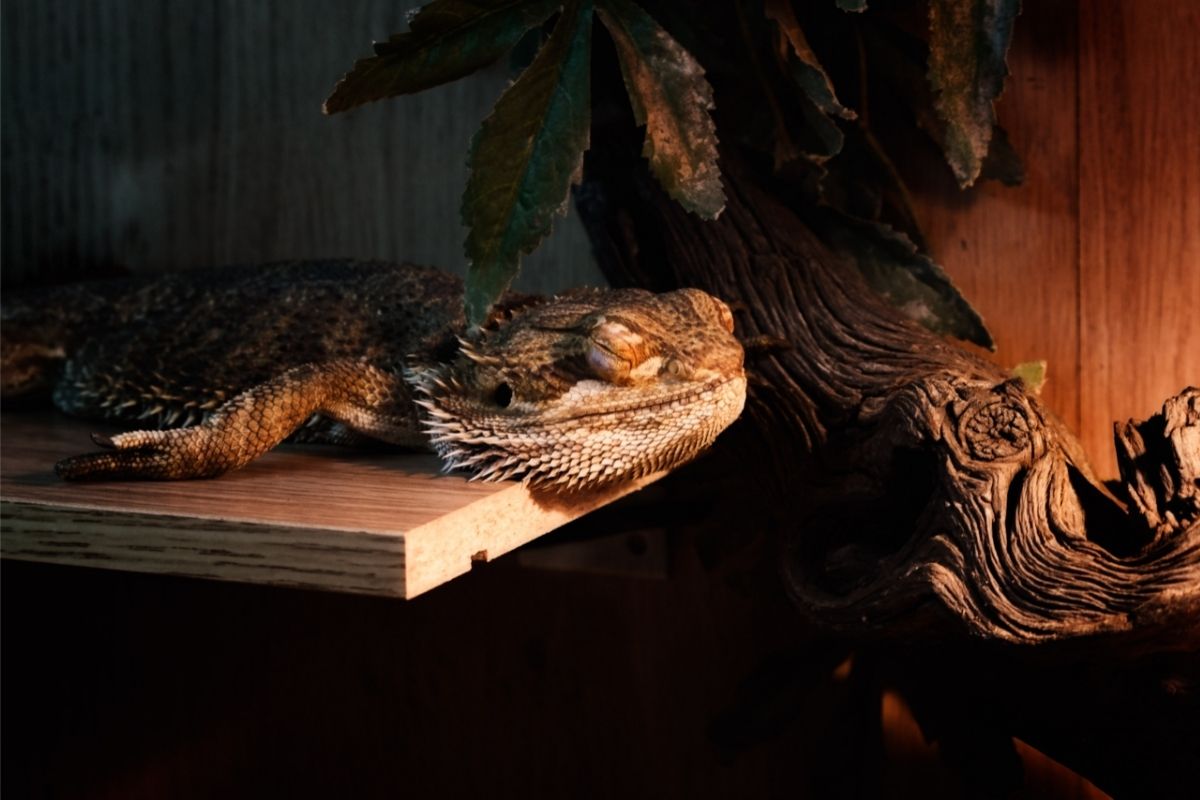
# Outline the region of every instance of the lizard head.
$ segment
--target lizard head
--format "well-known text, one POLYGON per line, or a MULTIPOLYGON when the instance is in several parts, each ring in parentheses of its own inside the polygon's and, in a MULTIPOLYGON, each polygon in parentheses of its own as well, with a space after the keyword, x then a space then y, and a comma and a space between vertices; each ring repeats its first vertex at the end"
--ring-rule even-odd
POLYGON ((448 468, 472 468, 480 479, 523 478, 528 484, 564 490, 585 489, 641 476, 682 464, 706 448, 743 410, 746 388, 742 347, 733 335, 733 315, 723 302, 699 290, 685 289, 658 295, 642 290, 579 290, 521 311, 510 320, 463 340, 453 362, 412 372, 410 378, 417 388, 431 440, 448 468))

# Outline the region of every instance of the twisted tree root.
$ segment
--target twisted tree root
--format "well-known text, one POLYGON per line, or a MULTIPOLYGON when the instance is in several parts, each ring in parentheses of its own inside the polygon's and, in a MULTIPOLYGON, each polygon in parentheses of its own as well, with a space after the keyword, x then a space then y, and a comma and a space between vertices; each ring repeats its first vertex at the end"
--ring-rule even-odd
POLYGON ((1024 644, 1097 637, 1135 639, 1130 651, 1200 646, 1200 394, 1192 388, 1167 401, 1161 416, 1116 427, 1123 482, 1112 490, 1095 480, 1078 442, 1027 387, 996 366, 926 331, 877 298, 853 267, 834 256, 771 188, 770 176, 728 147, 721 157, 729 205, 718 220, 704 223, 666 198, 637 158, 636 141, 624 142, 616 125, 590 154, 576 200, 603 268, 614 283, 655 287, 696 286, 735 303, 740 334, 746 341, 783 341, 753 364, 748 413, 776 457, 762 463, 781 493, 754 501, 773 508, 789 542, 784 566, 790 592, 801 610, 822 625, 856 635, 967 634, 974 638, 1024 644))

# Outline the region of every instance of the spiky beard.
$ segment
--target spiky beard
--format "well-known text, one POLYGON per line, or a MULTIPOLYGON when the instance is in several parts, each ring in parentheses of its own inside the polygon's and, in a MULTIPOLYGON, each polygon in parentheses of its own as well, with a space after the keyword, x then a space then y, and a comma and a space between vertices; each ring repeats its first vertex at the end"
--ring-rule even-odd
POLYGON ((700 453, 740 414, 744 404, 746 383, 741 375, 650 395, 627 388, 588 387, 597 397, 594 407, 573 403, 570 410, 542 410, 516 404, 505 413, 487 410, 469 400, 466 390, 452 372, 432 369, 409 374, 418 395, 416 403, 426 411, 422 423, 446 470, 472 470, 472 480, 494 481, 520 478, 528 485, 558 491, 582 491, 647 475, 678 466, 700 453))

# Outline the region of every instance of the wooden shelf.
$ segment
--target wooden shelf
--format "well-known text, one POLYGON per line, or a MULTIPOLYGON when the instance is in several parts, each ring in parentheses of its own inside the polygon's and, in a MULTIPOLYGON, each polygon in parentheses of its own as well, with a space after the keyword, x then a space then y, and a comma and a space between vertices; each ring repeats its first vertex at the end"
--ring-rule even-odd
POLYGON ((660 474, 604 491, 564 497, 532 492, 518 483, 476 484, 459 475, 440 475, 438 459, 430 455, 316 446, 283 446, 241 470, 211 481, 64 483, 51 470, 56 459, 94 449, 87 435, 93 431, 107 432, 104 426, 47 413, 0 415, 0 556, 11 559, 410 598, 468 571, 473 562, 491 560, 659 478, 660 474))

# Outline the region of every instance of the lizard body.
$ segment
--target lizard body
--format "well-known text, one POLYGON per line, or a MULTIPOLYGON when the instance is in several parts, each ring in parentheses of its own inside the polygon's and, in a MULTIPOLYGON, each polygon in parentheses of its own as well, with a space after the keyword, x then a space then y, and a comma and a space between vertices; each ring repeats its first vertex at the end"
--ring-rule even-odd
POLYGON ((210 477, 243 465, 286 438, 353 443, 369 439, 407 446, 432 445, 449 467, 471 468, 482 478, 522 477, 530 483, 570 490, 623 480, 683 463, 705 448, 742 410, 745 388, 741 348, 732 334, 732 318, 725 304, 695 289, 656 295, 640 290, 576 290, 556 299, 513 298, 480 330, 466 334, 460 279, 432 269, 378 262, 326 261, 198 271, 9 294, 3 303, 3 386, 5 400, 48 392, 57 408, 74 415, 154 428, 94 439, 107 450, 66 459, 56 467, 64 479, 210 477))

